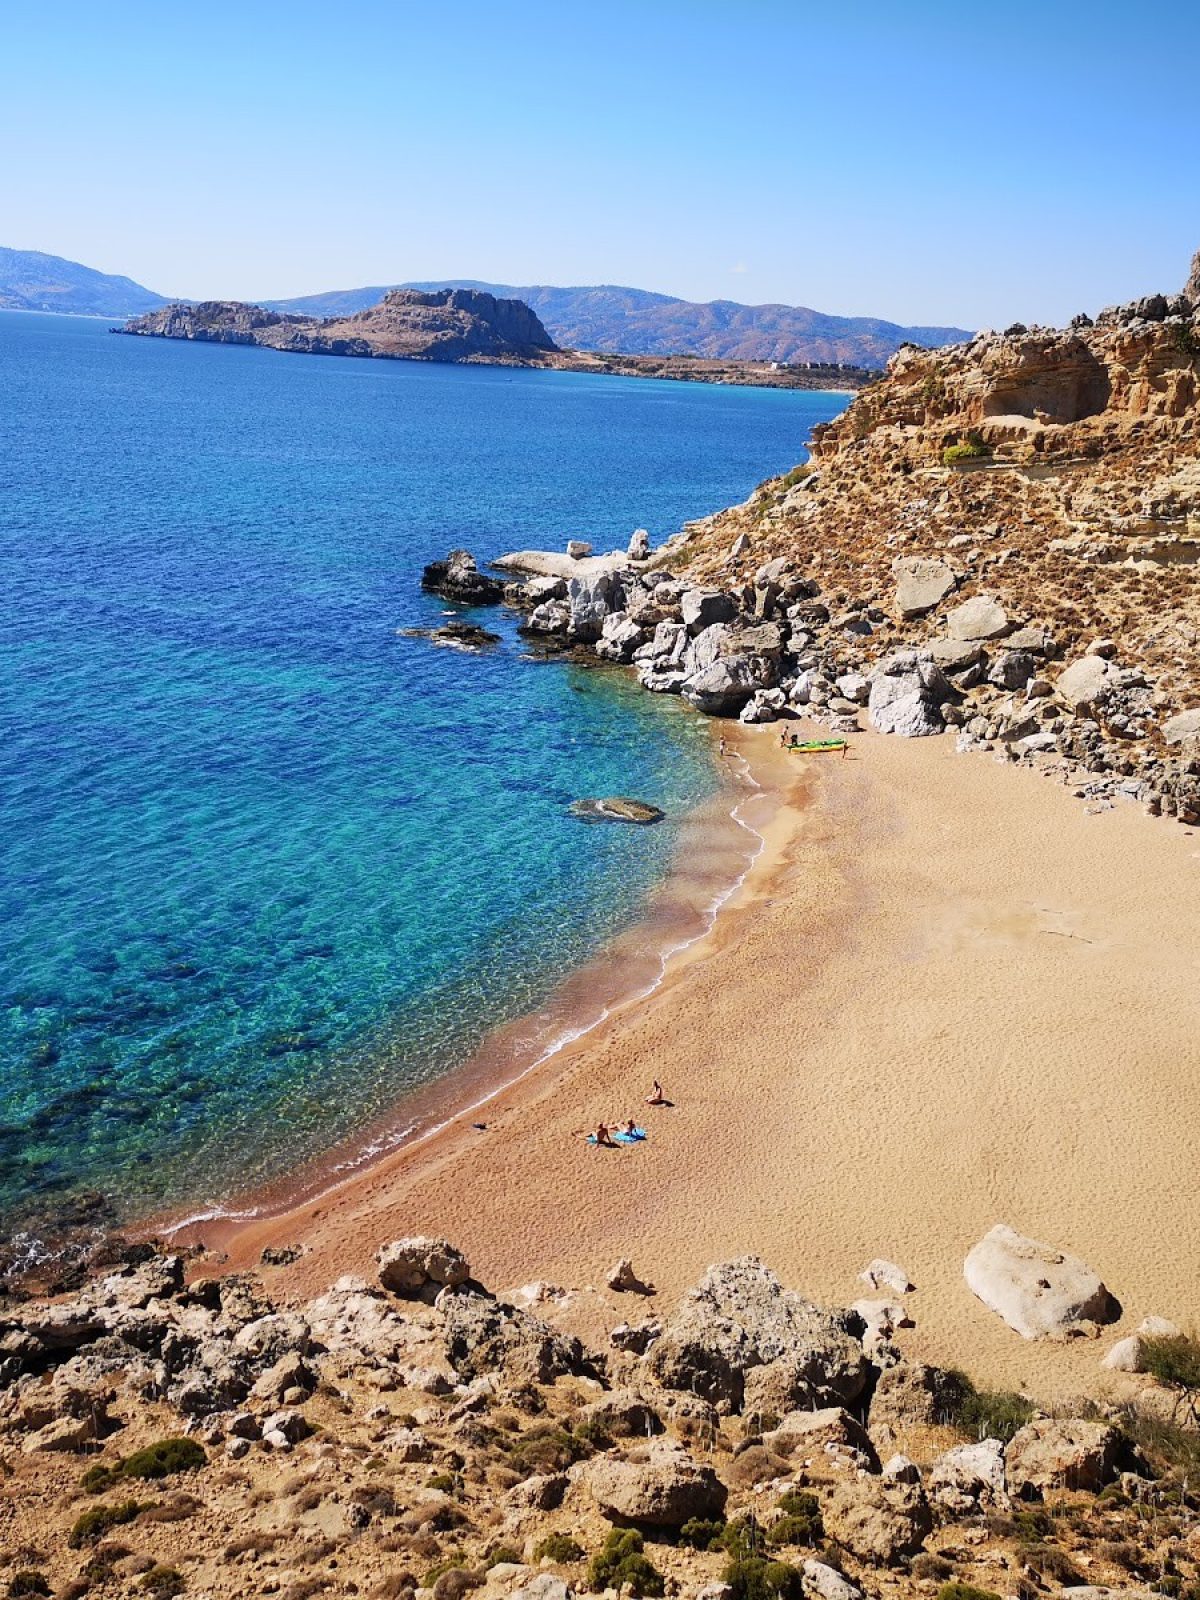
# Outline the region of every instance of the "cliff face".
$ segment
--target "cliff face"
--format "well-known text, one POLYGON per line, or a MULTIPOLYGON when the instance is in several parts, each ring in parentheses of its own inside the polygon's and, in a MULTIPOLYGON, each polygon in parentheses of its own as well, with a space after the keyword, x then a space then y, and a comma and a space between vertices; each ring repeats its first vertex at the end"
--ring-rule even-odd
POLYGON ((140 335, 254 345, 294 352, 358 356, 389 356, 445 362, 470 361, 519 361, 554 353, 555 347, 536 315, 521 303, 467 290, 445 290, 434 293, 398 289, 387 294, 379 304, 353 316, 327 320, 280 313, 238 302, 205 302, 196 306, 172 305, 132 321, 124 331, 140 335))
MULTIPOLYGON (((990 747, 1053 770, 1106 804, 1119 793, 1200 821, 1200 300, 1156 295, 1056 330, 1014 327, 935 352, 906 347, 836 421, 815 430, 810 464, 762 485, 746 503, 690 526, 666 547, 670 569, 692 581, 759 598, 764 571, 790 595, 799 583, 820 594, 819 615, 802 603, 786 611, 799 678, 795 691, 782 673, 783 710, 829 700, 824 688, 854 673, 887 677, 898 657, 933 708, 916 732, 958 727, 961 748, 990 747)), ((872 725, 885 728, 885 688, 872 689, 872 725)))

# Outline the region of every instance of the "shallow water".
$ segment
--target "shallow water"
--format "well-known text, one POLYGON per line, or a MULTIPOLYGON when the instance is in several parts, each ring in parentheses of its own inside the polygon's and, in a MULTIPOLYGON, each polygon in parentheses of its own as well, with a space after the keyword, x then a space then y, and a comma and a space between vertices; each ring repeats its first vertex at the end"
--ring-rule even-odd
POLYGON ((103 1191, 123 1216, 181 1202, 207 1203, 309 1157, 465 1058, 490 1028, 539 1004, 561 978, 634 921, 668 868, 683 816, 717 784, 705 725, 672 700, 641 693, 625 675, 527 661, 507 612, 480 615, 504 641, 471 658, 397 633, 438 619, 443 607, 415 587, 422 564, 459 544, 485 557, 582 534, 605 548, 645 525, 656 541, 799 459, 810 425, 837 413, 842 397, 546 373, 280 356, 270 352, 111 337, 101 324, 72 319, 0 315, 0 531, 7 618, 0 747, 5 823, 0 848, 0 1214, 8 1224, 90 1187, 103 1191), (585 825, 567 814, 573 798, 618 791, 661 804, 670 820, 655 828, 585 825))

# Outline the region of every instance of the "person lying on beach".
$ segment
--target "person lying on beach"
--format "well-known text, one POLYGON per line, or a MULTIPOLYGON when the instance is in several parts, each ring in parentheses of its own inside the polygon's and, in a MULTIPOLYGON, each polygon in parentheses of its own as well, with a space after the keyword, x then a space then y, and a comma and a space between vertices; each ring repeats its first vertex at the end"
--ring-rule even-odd
POLYGON ((638 1128, 635 1119, 631 1117, 622 1124, 617 1131, 621 1134, 628 1138, 638 1138, 643 1137, 638 1128))
POLYGON ((652 1092, 645 1098, 645 1103, 649 1105, 662 1105, 666 1103, 666 1098, 661 1085, 656 1079, 652 1085, 652 1092))

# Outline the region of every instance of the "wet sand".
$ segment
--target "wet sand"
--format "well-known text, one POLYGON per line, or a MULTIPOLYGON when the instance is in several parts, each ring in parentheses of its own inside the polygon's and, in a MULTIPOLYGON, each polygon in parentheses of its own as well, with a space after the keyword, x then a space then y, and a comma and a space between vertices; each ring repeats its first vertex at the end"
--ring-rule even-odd
MULTIPOLYGON (((776 803, 760 818, 765 847, 709 934, 675 957, 654 994, 624 1007, 489 1104, 482 1133, 461 1116, 426 1144, 391 1154, 322 1196, 271 1217, 201 1230, 235 1267, 255 1264, 266 1243, 304 1244, 307 1254, 271 1279, 296 1295, 316 1293, 343 1272, 369 1272, 378 1243, 416 1231, 444 1234, 467 1251, 477 1277, 499 1291, 540 1278, 569 1286, 600 1285, 619 1254, 659 1288, 650 1305, 662 1312, 713 1260, 751 1251, 817 1300, 845 1304, 865 1293, 856 1273, 876 1254, 901 1261, 919 1287, 909 1300, 918 1328, 899 1337, 908 1354, 964 1367, 980 1382, 1019 1385, 1047 1399, 1100 1387, 1099 1358, 1112 1340, 1150 1312, 1200 1324, 1200 1215, 1193 1184, 1200 1114, 1200 835, 1126 806, 1092 816, 1059 785, 983 756, 957 756, 952 740, 857 739, 851 758, 782 756, 771 727, 731 732, 776 803), (1125 1304, 1122 1324, 1098 1343, 1027 1344, 975 1301, 960 1276, 966 1249, 997 1220, 1085 1256, 1125 1304), (590 1125, 633 1114, 651 1130, 646 1144, 617 1151, 589 1149, 578 1135, 590 1125), (675 1104, 650 1110, 641 1100, 657 1076, 675 1104)), ((639 1307, 606 1295, 612 1318, 639 1307)))

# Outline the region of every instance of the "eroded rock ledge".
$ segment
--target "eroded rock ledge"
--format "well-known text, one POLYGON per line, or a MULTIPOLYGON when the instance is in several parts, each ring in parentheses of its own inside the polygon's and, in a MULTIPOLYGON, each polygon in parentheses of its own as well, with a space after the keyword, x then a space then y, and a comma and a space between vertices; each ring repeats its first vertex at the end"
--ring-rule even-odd
MULTIPOLYGON (((749 1600, 758 1593, 852 1600, 867 1593, 909 1595, 951 1575, 1002 1594, 1047 1572, 1065 1582, 1078 1560, 1093 1583, 1127 1585, 1129 1574, 1159 1570, 1167 1540, 1173 1571, 1185 1585, 1200 1579, 1197 1498, 1177 1460, 1185 1432, 1164 1421, 1169 1399, 1148 1379, 1123 1378, 1125 1398, 1050 1417, 1021 1395, 979 1395, 964 1374, 908 1359, 901 1331, 920 1317, 907 1274, 890 1262, 872 1261, 863 1280, 899 1298, 820 1308, 749 1256, 712 1266, 670 1315, 652 1315, 631 1262, 602 1289, 533 1283, 505 1298, 477 1283, 465 1254, 443 1239, 414 1237, 381 1247, 376 1282, 346 1276, 312 1301, 296 1302, 277 1287, 303 1249, 264 1253, 264 1272, 204 1278, 177 1256, 151 1256, 97 1279, 66 1301, 25 1303, 0 1313, 0 1422, 7 1563, 28 1577, 9 1593, 80 1595, 137 1579, 154 1593, 412 1596, 555 1599, 618 1585, 617 1563, 643 1592, 749 1600), (607 1327, 606 1348, 588 1347, 573 1330, 580 1319, 607 1327), (622 1321, 621 1301, 631 1279, 639 1291, 639 1319, 622 1321)), ((984 1295, 1002 1278, 1006 1318, 1022 1294, 1039 1307, 1037 1337, 1095 1337, 1102 1285, 1076 1258, 995 1229, 984 1295), (1037 1279, 1014 1287, 1007 1265, 1037 1256, 1037 1279)))

